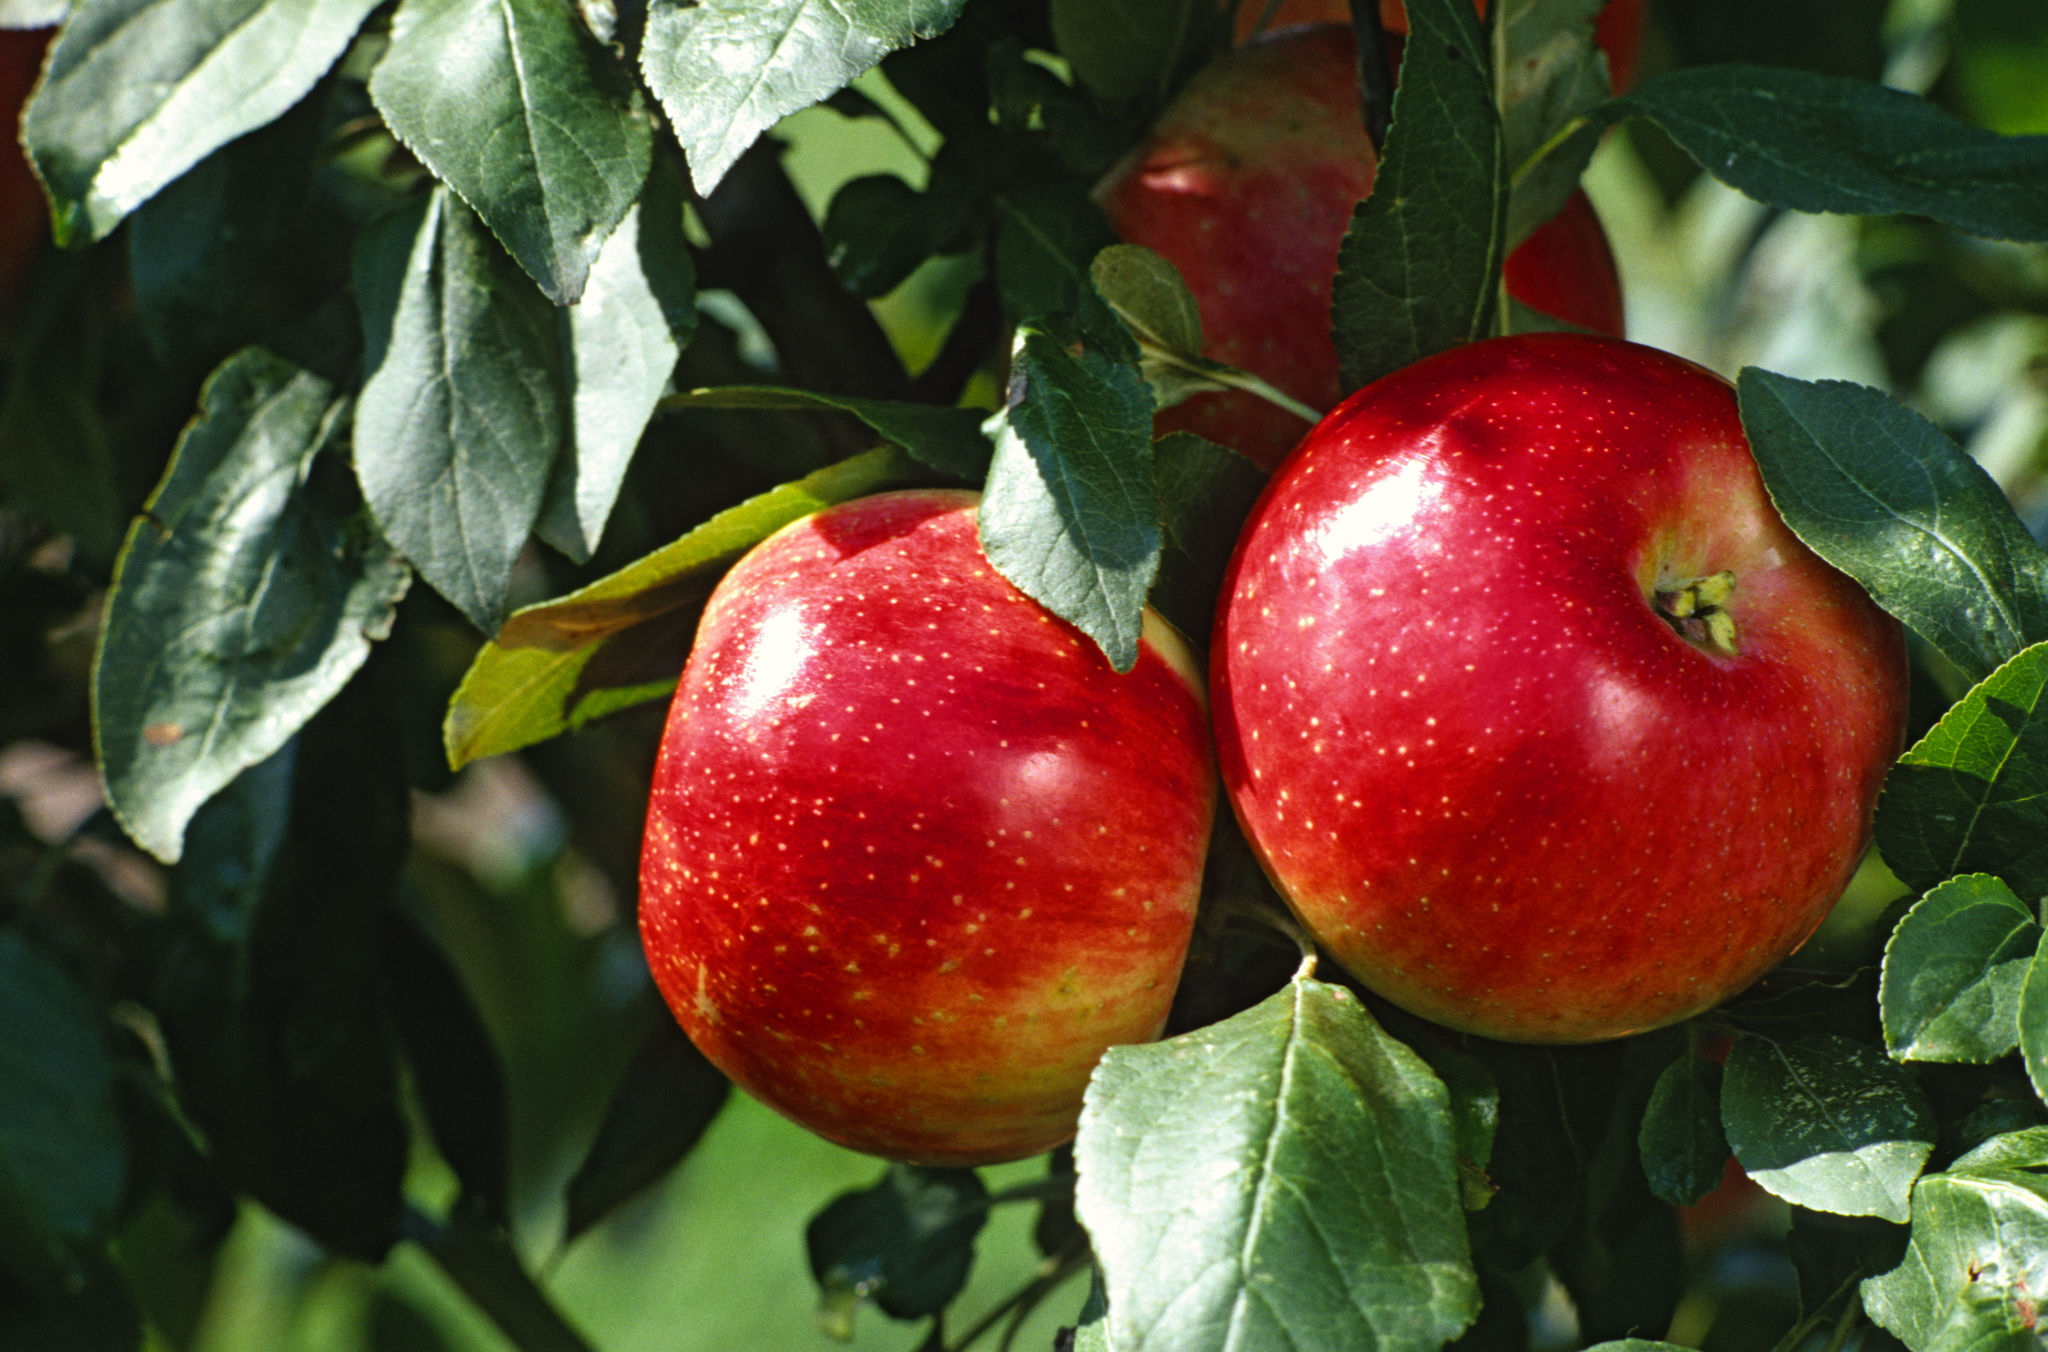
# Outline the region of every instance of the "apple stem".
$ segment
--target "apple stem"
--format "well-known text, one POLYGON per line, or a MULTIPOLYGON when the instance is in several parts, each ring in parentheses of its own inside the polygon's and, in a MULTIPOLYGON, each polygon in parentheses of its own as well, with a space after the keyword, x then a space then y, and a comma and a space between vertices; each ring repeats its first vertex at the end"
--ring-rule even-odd
POLYGON ((1715 573, 1656 588, 1655 609, 1681 637, 1695 644, 1729 656, 1738 652, 1738 633, 1734 618, 1724 607, 1736 589, 1736 577, 1732 571, 1722 570, 1715 573))

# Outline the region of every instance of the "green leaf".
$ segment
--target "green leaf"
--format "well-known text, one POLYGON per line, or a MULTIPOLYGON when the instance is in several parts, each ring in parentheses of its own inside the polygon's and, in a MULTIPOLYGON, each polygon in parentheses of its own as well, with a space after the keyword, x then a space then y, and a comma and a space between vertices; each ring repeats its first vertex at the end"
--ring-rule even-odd
POLYGON ((679 1163, 698 1143, 730 1096, 731 1085, 669 1018, 663 1017, 641 1046, 614 1093, 594 1139, 567 1186, 563 1244, 571 1242, 679 1163))
POLYGON ((43 80, 23 117, 23 140, 52 198, 54 232, 62 245, 95 242, 109 234, 128 214, 217 148, 274 120, 302 99, 345 50, 377 0, 84 0, 74 8, 50 55, 43 80))
POLYGON ((1508 211, 1507 244, 1510 250, 1555 214, 1578 185, 1596 143, 1589 136, 1560 140, 1560 135, 1608 98, 1611 91, 1605 62, 1593 40, 1593 24, 1606 0, 1558 0, 1552 3, 1505 4, 1490 34, 1493 50, 1493 76, 1500 106, 1506 161, 1514 183, 1508 211))
POLYGON ((912 467, 899 451, 880 447, 720 512, 673 543, 569 595, 522 609, 480 650, 451 701, 443 726, 444 747, 452 767, 527 746, 570 730, 596 716, 666 695, 680 673, 699 607, 729 563, 777 529, 814 511, 914 476, 912 467))
POLYGON ((379 965, 384 1003, 412 1071, 412 1080, 435 1145, 462 1185, 461 1203, 497 1220, 509 1222, 510 1174, 507 1090, 504 1068, 493 1042, 450 957, 412 920, 394 915, 385 927, 379 965))
POLYGON ((1738 1162, 1766 1190, 1798 1206, 1844 1215, 1873 1216, 1904 1223, 1914 1181, 1934 1147, 1934 1123, 1917 1083, 1873 1046, 1831 1034, 1788 1044, 1748 1035, 1737 1039, 1727 1059, 1721 1099, 1724 1130, 1738 1162))
POLYGON ((890 52, 945 31, 957 17, 963 0, 709 0, 699 4, 652 0, 640 57, 646 83, 657 97, 685 153, 697 191, 707 195, 757 136, 784 116, 823 100, 878 63, 890 52))
POLYGON ((333 434, 342 407, 329 383, 261 349, 246 349, 218 368, 202 391, 199 417, 181 437, 168 470, 127 537, 109 600, 92 686, 96 746, 110 806, 133 838, 159 859, 175 861, 191 814, 243 770, 267 758, 337 692, 386 632, 409 579, 405 568, 359 519, 346 514, 308 484, 317 454, 333 434))
POLYGON ((133 213, 127 227, 128 265, 139 317, 152 348, 169 365, 173 354, 189 356, 195 345, 217 344, 233 332, 228 322, 276 272, 278 254, 301 211, 330 101, 316 92, 274 123, 217 149, 133 213))
POLYGON ((504 616, 511 571, 538 518, 554 465, 564 446, 569 411, 556 313, 488 236, 468 209, 438 188, 422 202, 370 225, 357 243, 356 278, 366 337, 365 380, 355 416, 355 461, 363 492, 385 535, 434 587, 484 632, 494 632, 504 616))
POLYGON ((177 1076, 178 1103, 202 1132, 210 1156, 228 1183, 338 1252, 375 1260, 397 1240, 409 1135, 400 1105, 387 1011, 380 989, 386 924, 406 848, 410 801, 397 733, 392 665, 374 660, 277 757, 243 775, 195 820, 189 854, 173 873, 168 917, 175 960, 158 964, 148 996, 177 1076), (264 871, 238 880, 228 871, 248 866, 264 871))
POLYGON ((1951 1163, 1945 1172, 1951 1174, 1983 1174, 1993 1176, 2014 1171, 2048 1169, 2048 1126, 2036 1126, 1997 1135, 1984 1141, 1951 1163))
POLYGON ((1248 459, 1230 449, 1191 433, 1175 432, 1153 443, 1153 468, 1162 521, 1160 565, 1150 593, 1150 603, 1198 647, 1206 645, 1223 579, 1238 532, 1264 484, 1266 475, 1248 459))
POLYGON ((1505 251, 1509 163, 1488 77, 1489 59, 1472 5, 1465 0, 1418 0, 1407 7, 1411 28, 1393 101, 1393 117, 1371 196, 1356 208, 1340 250, 1333 292, 1332 326, 1346 392, 1437 351, 1484 335, 1491 330, 1505 251))
POLYGON ((966 184, 934 166, 928 190, 921 192, 893 174, 866 175, 849 180, 834 194, 821 227, 833 268, 849 290, 867 299, 890 293, 924 262, 957 242, 972 222, 976 203, 966 184))
POLYGON ((730 385, 696 389, 672 397, 665 406, 672 409, 709 408, 841 412, 855 417, 890 444, 902 448, 911 458, 949 477, 977 484, 987 473, 991 455, 989 440, 982 427, 987 415, 977 410, 901 401, 859 398, 796 388, 730 385))
POLYGON ((536 532, 576 562, 587 562, 602 535, 633 455, 696 325, 694 267, 682 234, 680 185, 657 173, 654 182, 663 183, 632 208, 598 254, 581 301, 560 314, 571 389, 572 437, 556 467, 536 532))
POLYGON ((0 1084, 7 1088, 0 1096, 0 1271, 43 1270, 62 1283, 79 1278, 83 1256, 104 1239, 121 1197, 128 1166, 128 1145, 115 1092, 115 1067, 104 1018, 84 989, 54 956, 16 930, 0 930, 0 1084))
POLYGON ((2028 968, 2020 994, 2018 1016, 2020 1049, 2027 1074, 2036 1094, 2044 1103, 2048 1103, 2048 934, 2044 934, 2028 968))
POLYGON ((1803 70, 1726 64, 1669 71, 1606 106, 1600 118, 1608 124, 1634 114, 1651 119, 1709 174, 1759 201, 1800 211, 1872 215, 1898 213, 1926 216, 1971 234, 1992 238, 2034 241, 2048 239, 2048 136, 2000 136, 1965 122, 1917 96, 1868 82, 1803 70))
POLYGON ((653 130, 626 72, 559 0, 404 0, 393 15, 389 46, 369 80, 370 95, 393 133, 440 179, 464 199, 551 300, 564 306, 578 301, 599 251, 638 195, 649 169, 653 130))
POLYGON ((1164 101, 1187 66, 1208 52, 1221 9, 1207 0, 1125 0, 1111 5, 1095 0, 1051 0, 1050 21, 1057 50, 1070 62, 1077 81, 1100 99, 1111 104, 1145 101, 1155 105, 1164 101))
POLYGON ((1596 1343, 1590 1346, 1586 1352, 1685 1352, 1684 1345, 1658 1340, 1627 1338, 1596 1343))
POLYGON ((1096 292, 1136 340, 1138 366, 1153 394, 1155 408, 1167 408, 1199 393, 1238 389, 1255 394, 1295 413, 1310 425, 1320 417, 1317 411, 1283 393, 1262 378, 1201 355, 1201 327, 1197 306, 1177 267, 1168 260, 1141 245, 1116 244, 1099 251, 1090 266, 1090 280, 1096 292))
POLYGON ((1143 346, 1186 360, 1199 358, 1203 339, 1199 309, 1175 264, 1140 245, 1115 244, 1098 251, 1089 267, 1092 285, 1143 346))
POLYGON ((1694 1205, 1720 1185, 1729 1149, 1722 1123, 1720 1106, 1722 1067, 1711 1061, 1689 1054, 1671 1062, 1655 1082, 1637 1139, 1643 1170, 1651 1191, 1662 1200, 1679 1207, 1694 1205))
POLYGON ((1989 1063, 2017 1047, 2020 988, 2043 932, 2030 909, 2001 881, 1985 874, 1972 874, 1945 881, 1916 902, 1893 930, 1885 949, 1880 1001, 1887 1049, 1896 1060, 1989 1063))
POLYGON ((1221 1023, 1154 1045, 1111 1048, 1090 1083, 1076 1148, 1079 1214, 1092 1235, 1109 1294, 1109 1343, 1120 1352, 1348 1348, 1433 1352, 1475 1318, 1480 1298, 1464 1232, 1448 1091, 1417 1055, 1384 1033, 1346 989, 1301 979, 1257 1006, 1221 1023))
POLYGON ((2048 707, 2042 696, 2048 685, 2048 642, 2028 649, 1970 690, 1896 765, 1887 778, 1876 816, 1876 838, 1886 863, 1910 886, 1927 889, 1956 874, 1978 872, 1999 876, 2023 899, 2048 896, 2048 707))
POLYGON ((1842 381, 1807 382, 1748 367, 1737 380, 1743 424, 1773 502, 1802 542, 1864 586, 1876 600, 1978 680, 2029 643, 2048 638, 2048 553, 2035 543, 1989 475, 1928 421, 1880 391, 1842 381))
POLYGON ((18 310, 0 400, 0 495, 13 511, 26 513, 72 538, 82 556, 98 570, 111 566, 118 553, 133 505, 120 483, 107 422, 111 412, 104 395, 107 325, 85 294, 85 260, 62 259, 43 264, 60 277, 51 300, 18 310))
POLYGON ((1161 541, 1151 462, 1151 401, 1136 368, 1089 347, 1076 356, 1041 330, 1023 328, 1012 351, 1012 405, 990 421, 996 447, 979 513, 980 539, 991 562, 1010 582, 1094 639, 1118 671, 1129 671, 1137 660, 1143 606, 1159 564, 1161 541))
POLYGON ((1097 294, 1090 278, 1090 264, 1102 249, 1114 246, 1117 241, 1100 206, 1073 184, 1055 181, 1029 185, 999 197, 993 252, 994 269, 1004 311, 1013 325, 1071 323, 1078 319, 1091 338, 1119 357, 1108 329, 1121 336, 1131 360, 1136 360, 1136 345, 1097 294))
POLYGON ((940 1169, 895 1163, 873 1187, 840 1195, 813 1218, 804 1235, 812 1272, 820 1287, 827 1319, 835 1312, 850 1316, 853 1302, 869 1298, 894 1319, 916 1319, 941 1312, 961 1290, 974 1258, 974 1240, 988 1219, 988 1191, 971 1169, 940 1169))
POLYGON ((1917 1352, 2028 1352, 2040 1346, 2038 1304, 2048 1287, 2048 1180, 2035 1173, 2012 1172, 1994 1175, 1936 1174, 1923 1179, 1913 1192, 1911 1244, 1898 1268, 1861 1283, 1863 1306, 1872 1319, 1917 1352))

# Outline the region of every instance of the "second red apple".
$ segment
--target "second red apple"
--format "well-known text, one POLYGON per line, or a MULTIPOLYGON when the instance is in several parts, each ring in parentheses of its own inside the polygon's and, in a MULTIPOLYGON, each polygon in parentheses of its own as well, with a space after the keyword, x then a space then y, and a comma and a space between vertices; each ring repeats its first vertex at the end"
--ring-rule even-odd
MULTIPOLYGON (((1254 373, 1310 407, 1327 410, 1344 395, 1329 322, 1338 251, 1355 205, 1370 193, 1378 160, 1363 127, 1351 31, 1344 25, 1324 24, 1285 29, 1244 44, 1194 78, 1158 119, 1147 138, 1103 179, 1095 191, 1120 239, 1150 248, 1176 265, 1198 304, 1207 356, 1254 373)), ((1590 203, 1580 194, 1510 256, 1505 267, 1508 289, 1518 300, 1581 328, 1620 337, 1623 324, 1620 284, 1609 245, 1590 203)), ((1234 392, 1203 393, 1160 412, 1157 431, 1195 431, 1271 468, 1309 429, 1299 418, 1253 395, 1234 392)))

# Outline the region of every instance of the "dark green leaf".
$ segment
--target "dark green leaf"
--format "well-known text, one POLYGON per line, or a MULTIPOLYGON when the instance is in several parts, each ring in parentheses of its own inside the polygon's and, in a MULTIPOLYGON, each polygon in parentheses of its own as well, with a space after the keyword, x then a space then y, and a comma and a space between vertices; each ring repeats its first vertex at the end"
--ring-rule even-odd
POLYGON ((1490 64, 1473 7, 1464 0, 1417 0, 1408 7, 1411 29, 1393 102, 1393 118, 1372 192, 1356 209, 1340 250, 1333 294, 1332 326, 1346 392, 1444 348, 1482 336, 1491 330, 1505 249, 1509 165, 1487 72, 1490 64))
POLYGON ((1104 101, 1112 104, 1143 100, 1155 105, 1163 101, 1190 62, 1208 52, 1221 10, 1208 0, 1127 0, 1109 5, 1096 0, 1051 0, 1050 20, 1057 49, 1067 58, 1079 83, 1104 101))
POLYGON ((412 921, 393 915, 386 927, 380 966, 384 999, 413 1074, 414 1085, 439 1152, 462 1185, 462 1203, 502 1222, 507 1220, 510 1186, 507 1094, 504 1071, 491 1037, 449 957, 412 921))
POLYGON ((60 244, 98 241, 128 214, 214 150, 276 118, 301 100, 343 52, 377 0, 85 0, 75 7, 50 55, 45 77, 23 118, 24 140, 53 201, 54 228, 60 244))
POLYGON ((47 276, 56 278, 49 291, 18 311, 0 404, 0 495, 14 511, 28 513, 75 540, 82 555, 100 569, 111 565, 118 553, 131 508, 119 485, 100 380, 105 333, 99 316, 84 292, 85 259, 61 259, 44 264, 47 276))
POLYGON ((0 1238, 0 1271, 52 1276, 57 1286, 79 1278, 83 1256, 104 1239, 120 1199, 128 1168, 128 1145, 115 1095, 115 1069, 103 1014, 56 957, 14 930, 0 930, 0 1087, 0 1238))
POLYGON ((840 1195, 812 1219, 805 1235, 810 1264, 827 1309, 845 1309, 852 1300, 870 1299, 894 1319, 917 1319, 941 1312, 963 1287, 974 1257, 974 1241, 988 1218, 988 1194, 977 1173, 967 1169, 939 1169, 896 1164, 871 1188, 840 1195))
POLYGON ((522 609, 479 651, 450 704, 443 728, 444 747, 452 767, 547 740, 605 713, 664 696, 677 681, 702 603, 728 565, 775 530, 814 511, 913 477, 915 468, 895 449, 881 447, 724 510, 671 544, 567 596, 522 609))
POLYGON ((669 400, 669 408, 763 409, 832 411, 852 415, 889 443, 902 448, 913 459, 951 478, 978 484, 987 473, 991 456, 990 442, 982 427, 986 415, 976 410, 910 402, 858 398, 802 389, 758 386, 715 386, 688 391, 669 400))
POLYGON ((1042 331, 1021 329, 1012 353, 1012 405, 991 422, 996 446, 979 515, 980 540, 991 562, 1013 584, 1095 640, 1118 671, 1129 671, 1138 657, 1142 609, 1160 561, 1161 540, 1151 458, 1151 399, 1135 367, 1088 349, 1076 356, 1042 331))
POLYGON ((1152 1046, 1111 1048, 1090 1083, 1077 1144, 1080 1213, 1094 1240, 1108 1290, 1110 1343, 1120 1352, 1346 1348, 1433 1351, 1473 1321, 1480 1299, 1464 1236, 1448 1092, 1416 1054, 1386 1035, 1345 989, 1301 979, 1256 1007, 1218 1024, 1152 1046))
POLYGON ((2017 1047, 2020 988, 2043 932, 2033 914, 2003 882, 1986 874, 1972 874, 1945 881, 1914 904, 1893 931, 1886 945, 1880 1000, 1887 1049, 1901 1061, 1953 1061, 1989 1063, 2017 1047))
POLYGON ((957 17, 963 0, 712 0, 699 4, 652 0, 640 59, 647 85, 657 96, 685 153, 697 191, 708 194, 758 135, 783 117, 832 95, 893 51, 945 31, 957 17))
POLYGON ((1796 1205, 1843 1215, 1868 1215, 1904 1223, 1913 1183, 1934 1147, 1934 1123, 1917 1083, 1872 1045, 1826 1035, 1791 1044, 1746 1035, 1736 1040, 1727 1060, 1721 1098, 1723 1126, 1738 1163, 1766 1190, 1796 1205))
POLYGON ((1586 1352, 1683 1352, 1684 1345, 1657 1340, 1626 1338, 1597 1343, 1590 1346, 1586 1352))
POLYGON ((561 323, 571 385, 572 437, 559 461, 537 529, 541 537, 579 563, 588 560, 602 533, 633 455, 695 327, 694 268, 682 234, 680 187, 658 172, 647 195, 630 211, 596 257, 581 303, 562 311, 561 323))
POLYGON ((560 0, 404 0, 393 17, 389 45, 370 79, 370 93, 390 128, 432 172, 465 200, 551 300, 564 305, 578 301, 595 258, 640 191, 650 164, 652 129, 626 73, 560 0))
POLYGON ((1901 760, 1887 778, 1876 819, 1877 840, 1887 864, 1912 887, 1929 888, 1958 873, 1980 872, 2000 876, 2023 899, 2048 896, 2048 708, 2042 694, 2048 683, 2048 642, 2027 650, 1967 693, 1901 760))
POLYGON ((396 1240, 408 1143, 380 983, 385 925, 407 843, 409 801, 392 715, 389 669, 374 660, 298 734, 293 751, 251 771, 207 807, 193 833, 194 851, 172 876, 173 959, 158 963, 149 1000, 163 1030, 181 1107, 199 1127, 211 1158, 234 1187, 336 1251, 375 1260, 396 1240), (219 924, 222 897, 259 899, 240 926, 219 924), (265 869, 224 889, 220 872, 244 867, 265 869), (268 798, 288 803, 288 822, 280 831, 268 798))
POLYGON ((1190 433, 1172 433, 1153 444, 1153 469, 1162 519, 1160 567, 1150 593, 1151 604, 1199 647, 1207 642, 1221 584, 1238 531, 1263 486, 1266 475, 1239 453, 1190 433))
POLYGON ((1780 1040, 1794 1039, 1821 1031, 1872 1041, 1881 1039, 1879 1008, 1880 971, 1876 966, 1865 966, 1846 973, 1817 976, 1784 988, 1752 991, 1723 1006, 1719 1012, 1745 1031, 1780 1040))
POLYGON ((1555 214, 1577 186, 1595 145, 1592 138, 1575 137, 1557 144, 1558 135, 1609 97, 1610 87, 1605 63, 1593 41, 1593 23, 1606 0, 1561 0, 1555 3, 1504 5, 1493 36, 1493 76, 1501 111, 1506 161, 1514 181, 1508 215, 1507 239, 1510 250, 1555 214))
POLYGON ((1689 1054, 1671 1063, 1660 1075, 1652 1091, 1638 1137, 1643 1170, 1652 1193, 1674 1206, 1691 1206, 1720 1185, 1729 1150, 1721 1119, 1720 1103, 1722 1068, 1714 1062, 1689 1054))
POLYGON ((2039 1175, 2013 1172, 1988 1176, 1940 1174, 1923 1178, 1913 1193, 1911 1245, 1898 1268, 1861 1283, 1863 1304, 1870 1317, 1916 1352, 2015 1352, 2040 1347, 2038 1304, 2048 1287, 2048 1182, 2039 1175))
POLYGON ((2030 643, 2048 638, 2048 555, 2034 542, 1990 476, 1929 422, 1880 391, 1842 381, 1807 382, 1748 367, 1737 381, 1744 427, 1774 504, 1803 543, 1866 587, 1876 600, 1978 680, 2030 643))
POLYGON ((278 252, 302 206, 329 101, 318 92, 272 124, 217 149, 140 208, 128 222, 128 264, 138 313, 153 350, 163 359, 221 342, 229 331, 227 322, 274 273, 278 252))
POLYGON ((556 312, 495 244, 466 207, 438 189, 421 203, 366 228, 357 250, 357 287, 365 328, 367 374, 355 416, 355 461, 363 491, 384 533, 430 584, 488 634, 504 617, 511 571, 539 515, 553 468, 567 438, 569 403, 556 312))
POLYGON ((971 222, 974 202, 958 179, 940 175, 935 167, 929 190, 920 192, 893 174, 865 175, 847 182, 832 197, 822 227, 832 266, 847 288, 863 298, 879 297, 893 290, 924 262, 952 245, 971 222))
POLYGON ((1090 264, 1103 248, 1114 246, 1117 240, 1100 206, 1074 185, 1055 181, 1037 184, 1005 194, 999 201, 993 254, 995 273, 1005 313, 1014 325, 1034 324, 1076 327, 1111 355, 1136 360, 1137 345, 1099 297, 1090 278, 1090 264))
POLYGON ((1803 70, 1734 65, 1715 65, 1668 72, 1609 105, 1601 117, 1608 123, 1632 114, 1648 117, 1711 175, 1760 201, 1801 211, 1858 214, 1904 213, 1927 216, 1969 233, 1998 239, 2048 240, 2048 136, 2002 136, 1971 125, 1917 96, 1868 82, 1803 70))
POLYGON ((248 349, 223 364, 202 390, 200 417, 181 438, 168 471, 128 536, 109 601, 93 686, 96 743, 110 805, 132 836, 159 859, 176 860, 191 813, 244 769, 266 758, 338 691, 388 627, 409 575, 359 518, 346 517, 309 489, 307 479, 341 412, 336 393, 324 380, 260 349, 248 349))
POLYGON ((2020 1049, 2028 1076, 2038 1098, 2048 1104, 2048 934, 2044 934, 2027 971, 2020 995, 2018 1015, 2020 1049))
POLYGON ((1950 1164, 1945 1174, 1980 1174, 1991 1176, 2022 1170, 2048 1170, 2048 1127, 2035 1126, 1997 1135, 1983 1142, 1950 1164))
POLYGON ((614 1093, 596 1137, 568 1184, 564 1242, 571 1242, 678 1164, 696 1145, 730 1096, 730 1083, 703 1056, 672 1021, 664 1017, 642 1045, 614 1093))

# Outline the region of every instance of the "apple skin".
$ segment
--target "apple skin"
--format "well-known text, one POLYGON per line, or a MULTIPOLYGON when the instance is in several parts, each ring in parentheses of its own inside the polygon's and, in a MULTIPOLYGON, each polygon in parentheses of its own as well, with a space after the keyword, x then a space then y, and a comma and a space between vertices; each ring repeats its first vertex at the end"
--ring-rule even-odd
POLYGON ((1686 1019, 1737 992, 1799 945, 1825 916, 1865 852, 1878 788, 1903 742, 1907 674, 1901 628, 1855 584, 1800 545, 1768 503, 1726 381, 1673 356, 1617 340, 1544 333, 1495 339, 1451 349, 1376 381, 1335 410, 1276 472, 1240 536, 1222 593, 1210 657, 1220 766, 1230 802, 1268 873, 1324 949, 1364 984, 1405 1008, 1451 1027, 1509 1041, 1574 1042, 1615 1037, 1686 1019), (1714 650, 1698 615, 1688 639, 1654 607, 1655 591, 1727 570, 1735 584, 1722 609, 1734 626, 1732 654, 1714 650))
POLYGON ((714 1064, 756 1097, 824 1137, 857 1150, 922 1164, 975 1165, 1039 1154, 1073 1135, 1090 1071, 1107 1046, 1152 1040, 1163 1028, 1190 939, 1217 790, 1202 677, 1183 640, 1149 611, 1136 668, 1119 676, 1091 641, 1010 586, 979 550, 973 493, 924 489, 878 495, 824 510, 769 537, 732 568, 710 599, 671 707, 656 766, 641 865, 640 931, 655 980, 682 1027, 714 1064))
POLYGON ((10 147, 0 150, 0 299, 12 295, 48 233, 49 206, 39 183, 19 142, 20 114, 38 79, 45 54, 56 29, 0 29, 0 105, 14 131, 10 147))
MULTIPOLYGON (((1144 140, 1099 182, 1094 193, 1121 240, 1150 248, 1175 264, 1198 304, 1207 356, 1257 374, 1305 404, 1326 411, 1342 397, 1338 357, 1330 332, 1331 295, 1338 253, 1355 205, 1370 193, 1377 159, 1362 123, 1350 28, 1325 24, 1284 29, 1247 42, 1197 75, 1161 115, 1144 140)), ((1620 337, 1623 325, 1621 290, 1611 250, 1589 201, 1580 194, 1509 256, 1509 293, 1579 327, 1620 337)), ((1155 430, 1197 432, 1271 468, 1309 430, 1301 419, 1252 394, 1232 391, 1196 395, 1158 413, 1155 430)))

